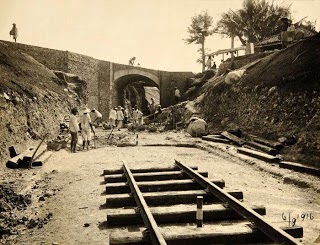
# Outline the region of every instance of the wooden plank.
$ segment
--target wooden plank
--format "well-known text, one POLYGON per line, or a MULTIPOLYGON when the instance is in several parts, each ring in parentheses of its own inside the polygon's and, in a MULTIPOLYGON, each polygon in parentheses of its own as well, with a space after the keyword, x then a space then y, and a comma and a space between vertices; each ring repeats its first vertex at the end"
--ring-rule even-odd
MULTIPOLYGON (((171 166, 167 167, 157 167, 149 168, 151 167, 145 168, 134 168, 130 169, 132 173, 141 173, 158 172, 176 171, 177 171, 181 170, 176 166, 171 166)), ((103 171, 103 175, 124 174, 123 173, 123 169, 121 168, 119 169, 107 169, 103 171)), ((189 167, 195 170, 198 170, 198 167, 194 165, 193 165, 189 167)))
MULTIPOLYGON (((184 179, 180 180, 175 180, 155 181, 151 181, 137 182, 139 189, 143 192, 167 191, 189 190, 204 189, 198 184, 190 179, 184 179)), ((122 182, 119 182, 115 183, 107 183, 106 186, 106 193, 109 194, 114 194, 129 193, 130 189, 127 183, 122 182)), ((222 188, 226 185, 225 184, 224 180, 210 180, 217 185, 221 188, 222 188)))
POLYGON ((252 141, 246 141, 246 144, 254 148, 264 152, 270 155, 276 156, 276 155, 280 153, 275 149, 271 147, 265 145, 252 141))
POLYGON ((316 176, 320 176, 320 168, 314 167, 316 166, 309 166, 299 163, 285 161, 281 161, 279 164, 280 168, 284 168, 289 169, 300 172, 305 173, 311 174, 316 176))
MULTIPOLYGON (((259 230, 251 227, 248 223, 242 223, 244 222, 232 225, 227 223, 223 224, 209 225, 197 229, 195 225, 175 226, 161 226, 160 229, 168 245, 183 245, 206 244, 256 244, 261 243, 265 244, 273 241, 259 230)), ((123 229, 110 233, 110 244, 114 245, 117 244, 129 244, 133 245, 148 244, 147 238, 145 234, 145 229, 137 227, 134 229, 139 231, 131 231, 123 229)), ((301 238, 303 235, 303 231, 302 227, 298 227, 288 227, 282 228, 282 230, 296 238, 301 238)))
MULTIPOLYGON (((149 206, 154 206, 176 204, 181 204, 194 203, 197 196, 203 196, 205 203, 211 203, 220 202, 220 200, 210 193, 203 190, 192 190, 188 191, 179 191, 157 192, 147 192, 142 194, 149 206)), ((106 195, 106 200, 105 207, 119 207, 134 206, 135 204, 133 197, 129 194, 112 194, 110 195, 106 195)), ((243 199, 243 193, 237 190, 235 191, 228 191, 228 193, 238 199, 243 199)))
POLYGON ((21 166, 22 159, 29 154, 30 156, 30 153, 32 157, 33 151, 34 153, 36 147, 32 147, 34 146, 30 147, 26 150, 18 155, 12 158, 7 161, 6 166, 9 168, 17 168, 21 166))
POLYGON ((208 136, 202 136, 202 140, 214 142, 221 143, 230 143, 230 140, 224 138, 211 136, 210 135, 208 136))
POLYGON ((222 135, 226 138, 240 146, 244 145, 245 143, 246 142, 242 139, 226 131, 222 132, 221 135, 222 135))
POLYGON ((249 134, 249 137, 254 141, 258 143, 263 144, 267 146, 271 147, 279 151, 285 146, 282 143, 275 141, 265 139, 261 137, 255 135, 249 134))
MULTIPOLYGON (((136 181, 150 181, 161 180, 180 179, 188 179, 189 177, 185 174, 184 174, 180 171, 170 171, 166 172, 162 172, 144 173, 135 173, 133 174, 136 181)), ((106 183, 125 182, 126 180, 125 176, 121 174, 117 174, 113 175, 105 175, 104 178, 106 183)), ((201 172, 199 172, 202 176, 208 177, 208 172, 199 171, 201 172)))
MULTIPOLYGON (((175 206, 159 207, 154 207, 150 208, 151 213, 158 224, 171 223, 189 223, 195 222, 196 217, 195 215, 196 211, 194 205, 173 205, 175 206)), ((113 209, 108 211, 107 215, 107 219, 108 225, 140 225, 144 223, 137 209, 131 208, 129 209, 113 209)), ((203 205, 203 218, 204 222, 216 221, 227 220, 238 220, 243 219, 242 217, 229 207, 226 207, 221 204, 213 204, 209 205, 203 205)), ((253 206, 252 209, 261 215, 265 215, 266 213, 265 207, 259 206, 253 206)))
POLYGON ((278 157, 272 156, 265 153, 259 152, 254 150, 243 148, 238 148, 237 151, 239 153, 262 160, 267 162, 274 163, 278 163, 280 162, 280 158, 278 157))

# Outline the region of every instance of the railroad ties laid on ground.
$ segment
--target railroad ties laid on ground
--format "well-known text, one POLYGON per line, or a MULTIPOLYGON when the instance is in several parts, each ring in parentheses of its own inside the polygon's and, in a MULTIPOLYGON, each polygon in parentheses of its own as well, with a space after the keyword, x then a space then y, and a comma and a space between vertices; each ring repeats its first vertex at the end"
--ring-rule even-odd
POLYGON ((167 168, 139 169, 131 169, 124 163, 122 169, 116 170, 105 170, 103 174, 106 185, 106 202, 103 206, 107 211, 107 224, 110 229, 110 244, 223 244, 252 244, 274 242, 281 244, 300 244, 295 238, 300 238, 304 235, 302 227, 294 227, 278 228, 266 222, 261 215, 267 214, 265 208, 256 206, 248 207, 242 204, 243 192, 236 190, 224 190, 225 184, 223 180, 207 180, 208 173, 199 171, 197 167, 193 166, 189 167, 175 160, 175 167, 167 168))

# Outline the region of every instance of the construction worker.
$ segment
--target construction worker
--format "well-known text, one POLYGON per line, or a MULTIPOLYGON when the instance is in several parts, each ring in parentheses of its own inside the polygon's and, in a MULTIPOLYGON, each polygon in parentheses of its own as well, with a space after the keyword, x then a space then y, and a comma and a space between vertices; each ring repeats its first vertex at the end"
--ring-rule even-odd
POLYGON ((90 147, 91 134, 91 130, 94 134, 95 133, 91 122, 91 118, 89 114, 90 113, 90 109, 86 107, 82 107, 83 110, 80 116, 80 124, 79 126, 82 134, 83 140, 83 150, 86 148, 88 151, 90 147))
POLYGON ((139 109, 137 105, 135 105, 133 113, 133 122, 134 120, 133 124, 135 128, 136 127, 142 125, 143 121, 142 123, 142 118, 143 114, 139 109))
POLYGON ((180 102, 180 97, 181 97, 179 89, 176 87, 175 88, 175 93, 174 91, 175 95, 175 102, 178 103, 180 102))
POLYGON ((282 48, 286 48, 288 46, 288 42, 287 38, 288 40, 287 30, 290 24, 288 23, 290 22, 288 18, 286 16, 282 16, 280 20, 281 20, 282 23, 281 28, 281 40, 282 48))
POLYGON ((129 61, 129 65, 132 66, 133 66, 135 61, 136 57, 132 57, 129 61))
POLYGON ((118 106, 117 115, 117 120, 118 126, 117 124, 118 131, 120 131, 122 127, 124 118, 124 113, 123 115, 122 107, 120 106, 118 106))
POLYGON ((94 113, 95 117, 95 121, 94 119, 93 124, 96 123, 98 127, 99 125, 102 121, 102 115, 99 111, 94 108, 90 111, 93 113, 94 113))
POLYGON ((69 127, 71 135, 71 153, 76 153, 76 147, 78 140, 78 133, 80 129, 79 128, 78 124, 78 120, 76 116, 78 113, 78 109, 76 108, 72 108, 74 109, 71 109, 70 121, 69 122, 69 127))
POLYGON ((13 26, 9 33, 11 37, 12 34, 14 41, 15 39, 15 43, 18 35, 18 30, 15 23, 12 24, 13 26))
POLYGON ((112 130, 116 125, 115 123, 117 118, 117 114, 116 107, 115 107, 111 109, 109 113, 109 123, 111 127, 112 130))

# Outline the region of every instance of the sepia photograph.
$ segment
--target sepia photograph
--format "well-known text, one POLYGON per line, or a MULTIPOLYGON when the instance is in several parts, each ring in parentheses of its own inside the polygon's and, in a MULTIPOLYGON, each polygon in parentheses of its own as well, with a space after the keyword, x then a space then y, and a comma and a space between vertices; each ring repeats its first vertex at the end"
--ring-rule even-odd
POLYGON ((147 244, 166 245, 253 244, 289 244, 320 245, 320 19, 320 0, 73 0, 0 0, 0 245, 130 245, 147 244))

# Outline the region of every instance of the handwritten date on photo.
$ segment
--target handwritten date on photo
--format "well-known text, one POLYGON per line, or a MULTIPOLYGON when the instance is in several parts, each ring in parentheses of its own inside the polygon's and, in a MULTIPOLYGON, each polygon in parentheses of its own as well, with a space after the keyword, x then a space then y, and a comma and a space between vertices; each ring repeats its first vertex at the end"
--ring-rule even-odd
POLYGON ((295 215, 290 212, 286 213, 283 212, 282 214, 282 218, 284 221, 288 221, 289 227, 291 226, 293 227, 295 226, 297 221, 299 220, 303 221, 309 219, 309 220, 313 220, 314 218, 313 214, 311 212, 309 213, 303 213, 295 215))

